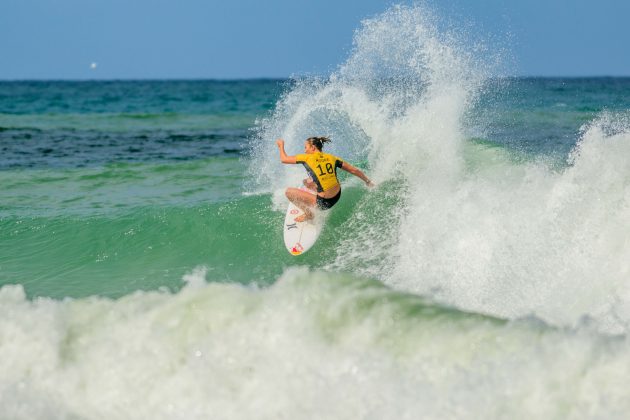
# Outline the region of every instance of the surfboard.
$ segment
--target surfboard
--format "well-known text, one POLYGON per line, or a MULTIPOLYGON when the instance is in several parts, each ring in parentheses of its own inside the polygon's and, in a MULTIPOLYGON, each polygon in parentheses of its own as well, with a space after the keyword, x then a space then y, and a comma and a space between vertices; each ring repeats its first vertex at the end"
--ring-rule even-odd
POLYGON ((304 212, 290 201, 284 221, 284 242, 288 252, 295 256, 300 255, 309 250, 316 242, 320 234, 326 218, 326 212, 314 210, 314 218, 303 222, 297 222, 293 220, 304 212))

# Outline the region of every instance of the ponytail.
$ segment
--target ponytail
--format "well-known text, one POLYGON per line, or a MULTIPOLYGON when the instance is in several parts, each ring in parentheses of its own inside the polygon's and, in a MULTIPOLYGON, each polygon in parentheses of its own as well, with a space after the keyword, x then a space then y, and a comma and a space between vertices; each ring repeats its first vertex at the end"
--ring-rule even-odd
POLYGON ((328 137, 311 137, 306 140, 310 143, 310 144, 314 146, 320 151, 322 151, 323 145, 323 144, 332 142, 330 141, 332 140, 328 137))

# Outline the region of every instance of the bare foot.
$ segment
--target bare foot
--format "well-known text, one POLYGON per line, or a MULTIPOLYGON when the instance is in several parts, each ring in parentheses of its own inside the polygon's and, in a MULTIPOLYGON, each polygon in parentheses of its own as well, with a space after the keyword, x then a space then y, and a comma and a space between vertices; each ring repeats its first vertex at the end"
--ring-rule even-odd
POLYGON ((313 219, 313 215, 311 214, 304 213, 294 219, 295 222, 302 222, 313 219))

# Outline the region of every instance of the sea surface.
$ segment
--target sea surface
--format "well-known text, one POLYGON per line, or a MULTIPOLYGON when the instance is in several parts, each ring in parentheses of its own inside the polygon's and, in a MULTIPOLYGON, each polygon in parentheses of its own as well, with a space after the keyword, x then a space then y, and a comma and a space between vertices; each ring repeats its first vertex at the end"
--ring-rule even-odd
POLYGON ((626 419, 630 412, 630 78, 518 78, 497 67, 492 47, 448 26, 424 7, 394 7, 362 23, 355 33, 354 48, 331 75, 280 80, 36 81, 0 81, 0 419, 626 419), (280 164, 275 139, 285 138, 289 155, 301 152, 305 137, 328 134, 333 140, 325 149, 363 169, 378 185, 371 190, 347 173, 340 174, 343 192, 314 247, 303 256, 291 256, 283 246, 284 188, 299 184, 305 173, 301 167, 280 164))

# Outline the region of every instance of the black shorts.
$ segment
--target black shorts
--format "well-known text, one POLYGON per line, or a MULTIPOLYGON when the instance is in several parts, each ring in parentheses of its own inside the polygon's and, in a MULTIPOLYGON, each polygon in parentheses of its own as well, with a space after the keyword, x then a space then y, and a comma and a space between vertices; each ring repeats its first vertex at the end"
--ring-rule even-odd
POLYGON ((333 207, 337 202, 340 198, 341 194, 340 190, 339 193, 335 196, 331 198, 324 198, 318 195, 317 194, 316 203, 317 207, 322 210, 327 210, 333 207))

